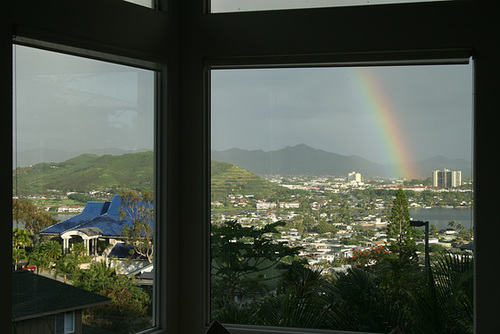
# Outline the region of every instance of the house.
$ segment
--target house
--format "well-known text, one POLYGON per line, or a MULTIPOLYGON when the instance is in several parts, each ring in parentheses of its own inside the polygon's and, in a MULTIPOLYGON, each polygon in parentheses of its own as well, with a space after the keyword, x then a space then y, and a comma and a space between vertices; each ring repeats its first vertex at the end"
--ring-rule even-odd
POLYGON ((13 323, 14 332, 18 334, 29 334, 33 333, 42 334, 62 334, 71 333, 80 334, 88 332, 82 329, 82 310, 91 307, 102 305, 110 302, 109 298, 39 275, 26 271, 17 271, 12 273, 13 323))
MULTIPOLYGON (((87 202, 85 207, 81 213, 70 218, 55 224, 40 231, 40 235, 59 236, 63 239, 63 253, 68 253, 73 239, 82 240, 86 247, 89 255, 97 255, 97 246, 98 240, 107 239, 110 243, 114 244, 119 240, 123 239, 122 231, 125 226, 132 227, 134 221, 131 217, 135 216, 133 210, 128 210, 126 217, 121 217, 122 205, 122 201, 120 195, 114 195, 111 202, 87 202)), ((149 224, 153 227, 153 219, 150 219, 149 224)))

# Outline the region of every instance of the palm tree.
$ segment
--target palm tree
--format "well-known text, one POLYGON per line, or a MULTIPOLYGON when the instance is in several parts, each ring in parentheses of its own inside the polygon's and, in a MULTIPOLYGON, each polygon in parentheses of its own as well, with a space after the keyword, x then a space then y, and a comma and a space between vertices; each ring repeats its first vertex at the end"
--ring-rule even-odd
POLYGON ((300 261, 294 261, 280 280, 275 294, 268 294, 257 303, 257 313, 260 324, 275 326, 295 327, 306 328, 328 328, 327 317, 329 310, 329 305, 325 300, 321 298, 321 285, 325 283, 320 271, 308 269, 300 261))
POLYGON ((348 270, 347 273, 340 273, 336 278, 332 278, 330 283, 324 286, 323 298, 328 303, 330 312, 328 320, 330 327, 339 330, 366 332, 382 332, 387 333, 398 327, 407 328, 409 323, 409 316, 407 302, 393 293, 388 293, 387 290, 380 286, 380 281, 379 274, 366 269, 354 267, 348 270))
POLYGON ((58 259, 56 263, 56 269, 54 273, 54 279, 55 277, 56 279, 59 274, 63 274, 64 282, 65 283, 66 283, 68 274, 72 275, 73 274, 78 270, 78 255, 76 254, 66 254, 58 259))
POLYGON ((37 269, 37 274, 44 270, 49 268, 50 262, 46 256, 42 248, 42 244, 37 244, 32 250, 30 254, 29 255, 29 263, 35 265, 37 269))
POLYGON ((26 255, 26 253, 25 249, 13 248, 12 253, 13 261, 15 270, 19 269, 18 268, 18 264, 19 260, 24 259, 25 259, 26 255))
POLYGON ((31 234, 27 229, 22 229, 18 227, 13 229, 12 240, 14 248, 13 249, 13 255, 15 270, 19 269, 18 268, 18 261, 26 257, 25 247, 32 243, 31 234))
POLYGON ((415 333, 438 334, 452 334, 473 333, 473 274, 474 260, 472 254, 458 254, 444 253, 438 260, 433 263, 428 288, 414 296, 417 313, 415 319, 417 320, 413 329, 415 333))
POLYGON ((42 244, 42 251, 50 262, 54 262, 59 258, 62 256, 62 247, 60 243, 54 240, 50 240, 42 244))
POLYGON ((79 256, 87 255, 88 251, 83 242, 77 242, 79 243, 74 243, 72 247, 71 252, 76 254, 79 256))
POLYGON ((13 239, 13 244, 16 248, 20 248, 21 247, 24 249, 32 243, 32 239, 31 238, 32 234, 26 229, 22 229, 22 228, 17 227, 13 229, 13 235, 12 233, 13 239))

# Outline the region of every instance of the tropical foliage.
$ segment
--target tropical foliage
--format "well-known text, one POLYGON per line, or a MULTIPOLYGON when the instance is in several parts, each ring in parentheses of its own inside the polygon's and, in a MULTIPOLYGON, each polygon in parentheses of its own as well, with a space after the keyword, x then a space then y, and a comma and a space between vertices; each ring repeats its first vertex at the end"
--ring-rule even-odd
POLYGON ((134 190, 127 190, 122 192, 120 196, 122 203, 120 210, 121 219, 126 218, 132 219, 133 222, 132 227, 124 226, 123 229, 122 234, 125 238, 125 242, 133 247, 133 252, 138 254, 146 258, 151 263, 153 262, 154 250, 154 232, 152 226, 152 222, 154 218, 154 199, 153 192, 147 191, 141 193, 134 190))
POLYGON ((276 242, 274 236, 278 232, 277 228, 284 225, 284 222, 271 223, 259 229, 254 226, 245 227, 235 221, 229 221, 212 227, 212 271, 213 275, 212 288, 215 293, 212 302, 215 311, 234 304, 236 300, 246 301, 254 299, 270 291, 271 287, 268 283, 283 275, 289 266, 286 262, 293 262, 294 258, 298 253, 299 249, 286 246, 280 242, 276 242))
POLYGON ((56 223, 57 222, 49 213, 45 212, 39 207, 32 203, 31 201, 22 199, 13 199, 13 205, 12 209, 13 219, 16 221, 22 222, 24 224, 24 228, 29 231, 30 235, 34 237, 33 242, 36 244, 39 240, 39 231, 56 223))
POLYGON ((356 252, 348 260, 351 266, 347 271, 323 276, 320 271, 309 269, 306 262, 298 259, 297 255, 300 250, 272 240, 282 222, 272 223, 260 228, 253 226, 245 227, 235 221, 218 222, 212 226, 212 317, 220 322, 259 325, 327 329, 363 332, 433 333, 448 334, 473 333, 473 254, 464 252, 458 254, 442 251, 434 257, 430 268, 426 269, 416 258, 415 233, 409 223, 406 198, 403 191, 397 193, 390 216, 388 232, 390 244, 356 252))
POLYGON ((133 333, 142 330, 151 324, 150 308, 150 296, 140 286, 133 282, 132 278, 122 275, 117 275, 114 269, 109 267, 103 262, 93 262, 89 269, 77 271, 73 279, 73 285, 111 298, 111 303, 88 309, 84 311, 84 323, 117 333, 133 333))

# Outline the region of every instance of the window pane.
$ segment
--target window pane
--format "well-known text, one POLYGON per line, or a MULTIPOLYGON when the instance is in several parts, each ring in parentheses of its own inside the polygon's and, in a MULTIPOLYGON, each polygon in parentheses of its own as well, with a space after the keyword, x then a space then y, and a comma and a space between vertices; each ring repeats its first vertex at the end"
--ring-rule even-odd
POLYGON ((406 3, 427 2, 446 1, 448 0, 306 0, 308 1, 302 0, 211 0, 211 12, 214 13, 228 12, 249 11, 275 10, 282 9, 298 9, 313 8, 328 7, 351 6, 387 4, 406 3))
POLYGON ((74 312, 65 312, 64 315, 64 323, 65 333, 70 333, 74 332, 74 312))
POLYGON ((420 331, 436 326, 426 314, 439 314, 439 332, 458 332, 472 327, 473 302, 472 289, 473 234, 472 207, 472 65, 447 65, 270 69, 220 69, 211 71, 211 238, 212 244, 211 317, 222 322, 272 326, 301 327, 368 332, 390 332, 399 327, 403 332, 420 331), (443 308, 430 309, 432 305, 445 305, 443 308), (455 322, 458 313, 463 322, 455 322), (431 271, 435 280, 428 280, 431 271))
MULTIPOLYGON (((14 291, 14 309, 24 315, 23 298, 28 302, 39 301, 41 314, 70 309, 83 309, 83 324, 119 333, 139 331, 152 326, 154 237, 154 163, 155 75, 153 71, 68 55, 22 46, 14 46, 14 91, 13 130, 14 134, 13 199, 14 208, 13 259, 14 278, 19 290, 14 291), (35 289, 32 296, 26 293, 34 283, 48 286, 45 290, 35 289), (18 269, 27 269, 34 272, 29 279, 18 269)), ((66 314, 61 330, 74 331, 73 316, 73 312, 66 314)))

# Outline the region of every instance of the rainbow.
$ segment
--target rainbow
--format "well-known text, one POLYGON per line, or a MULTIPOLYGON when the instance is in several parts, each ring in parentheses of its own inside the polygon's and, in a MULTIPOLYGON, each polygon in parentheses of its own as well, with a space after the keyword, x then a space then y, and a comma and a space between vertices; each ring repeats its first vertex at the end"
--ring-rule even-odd
POLYGON ((380 139, 385 150, 387 164, 391 165, 393 169, 391 174, 398 177, 402 177, 406 179, 417 178, 417 174, 411 163, 413 159, 411 146, 407 141, 395 109, 391 104, 391 98, 384 89, 383 85, 372 68, 366 67, 359 67, 354 69, 358 88, 359 88, 363 97, 364 108, 369 111, 375 121, 375 125, 380 135, 380 139))

